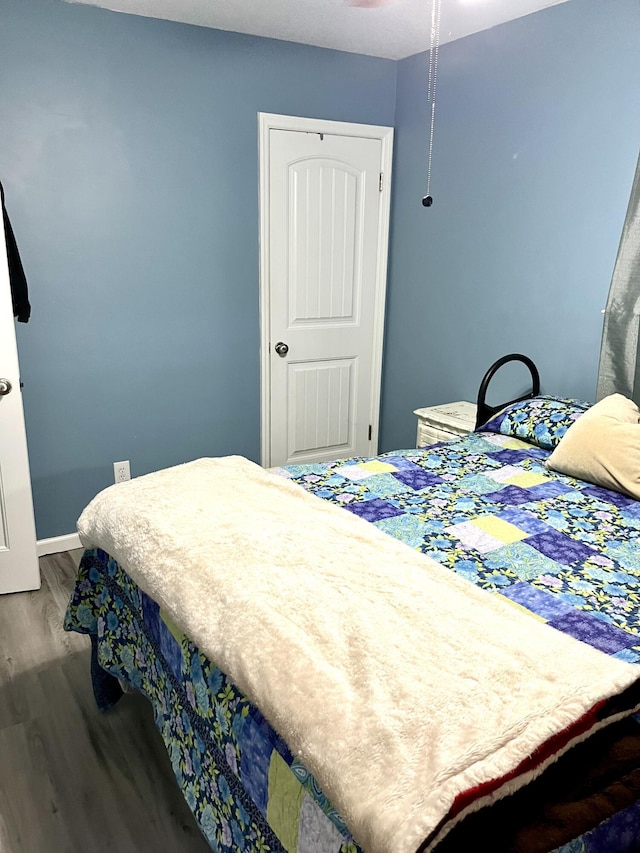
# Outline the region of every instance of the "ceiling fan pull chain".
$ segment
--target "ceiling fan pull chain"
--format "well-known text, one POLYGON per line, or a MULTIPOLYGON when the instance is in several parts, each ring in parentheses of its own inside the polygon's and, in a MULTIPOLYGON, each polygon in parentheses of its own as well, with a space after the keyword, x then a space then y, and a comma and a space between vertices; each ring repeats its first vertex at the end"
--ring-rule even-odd
POLYGON ((427 96, 427 100, 430 110, 427 167, 427 192, 422 201, 423 206, 430 207, 434 201, 431 195, 431 179, 436 100, 436 88, 440 34, 441 0, 432 0, 432 15, 427 96))

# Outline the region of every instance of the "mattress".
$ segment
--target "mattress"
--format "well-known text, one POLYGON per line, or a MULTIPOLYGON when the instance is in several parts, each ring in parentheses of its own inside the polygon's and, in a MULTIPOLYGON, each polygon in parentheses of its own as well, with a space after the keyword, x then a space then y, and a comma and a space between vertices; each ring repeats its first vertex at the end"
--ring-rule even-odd
MULTIPOLYGON (((336 503, 476 584, 547 624, 611 656, 636 664, 639 658, 637 577, 640 572, 640 504, 627 497, 546 470, 545 426, 534 443, 513 436, 515 431, 482 433, 422 451, 410 449, 367 459, 288 467, 279 473, 325 500, 336 503)), ((96 549, 85 554, 64 627, 92 634, 97 660, 93 675, 97 696, 104 698, 106 672, 131 684, 149 696, 178 781, 211 847, 222 850, 359 851, 345 824, 324 795, 318 783, 237 687, 198 649, 109 555, 96 549)), ((628 719, 587 753, 574 750, 572 772, 584 780, 595 766, 591 787, 574 786, 569 802, 580 815, 558 821, 558 803, 567 792, 566 773, 560 782, 550 818, 539 785, 529 801, 505 801, 480 831, 495 840, 492 849, 613 851, 634 850, 639 831, 636 722, 628 719), (630 753, 612 770, 611 761, 622 739, 630 753), (527 813, 528 827, 513 819, 514 813, 527 813)), ((466 830, 472 839, 479 825, 470 820, 444 840, 442 849, 459 849, 466 830)))

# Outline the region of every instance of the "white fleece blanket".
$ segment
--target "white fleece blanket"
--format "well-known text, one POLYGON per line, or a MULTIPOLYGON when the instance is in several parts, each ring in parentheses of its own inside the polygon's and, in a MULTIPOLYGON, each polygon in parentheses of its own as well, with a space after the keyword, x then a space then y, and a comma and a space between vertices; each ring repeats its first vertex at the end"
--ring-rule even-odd
MULTIPOLYGON (((107 488, 88 505, 77 525, 84 546, 101 548, 113 556, 139 585, 167 610, 173 620, 256 704, 298 757, 312 771, 362 847, 369 853, 413 853, 427 840, 424 850, 430 850, 454 822, 445 820, 457 795, 509 773, 549 738, 577 721, 600 701, 623 690, 640 676, 639 668, 607 656, 535 620, 498 596, 490 595, 351 514, 240 457, 200 460, 107 488)), ((485 799, 494 799, 533 777, 527 772, 485 799)))

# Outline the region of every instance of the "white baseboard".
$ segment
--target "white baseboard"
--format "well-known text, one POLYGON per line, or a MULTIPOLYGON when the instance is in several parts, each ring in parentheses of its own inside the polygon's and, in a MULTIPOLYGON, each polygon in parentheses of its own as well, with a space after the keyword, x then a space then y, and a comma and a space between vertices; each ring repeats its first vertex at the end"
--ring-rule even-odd
POLYGON ((79 537, 77 533, 74 533, 60 536, 42 539, 37 541, 37 556, 40 557, 69 550, 77 549, 82 547, 79 537))

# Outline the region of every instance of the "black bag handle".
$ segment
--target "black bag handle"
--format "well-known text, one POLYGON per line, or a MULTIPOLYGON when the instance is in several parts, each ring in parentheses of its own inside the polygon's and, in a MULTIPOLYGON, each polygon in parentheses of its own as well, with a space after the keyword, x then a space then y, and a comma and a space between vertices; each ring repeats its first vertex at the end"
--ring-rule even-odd
POLYGON ((492 364, 485 374, 481 382, 478 393, 477 404, 476 430, 502 409, 509 405, 538 396, 540 392, 540 381, 538 369, 532 360, 523 354, 511 353, 500 358, 492 364), (485 401, 486 394, 490 381, 498 370, 507 363, 513 361, 519 361, 524 363, 530 371, 532 380, 532 388, 531 392, 508 402, 495 407, 488 406, 485 401))

